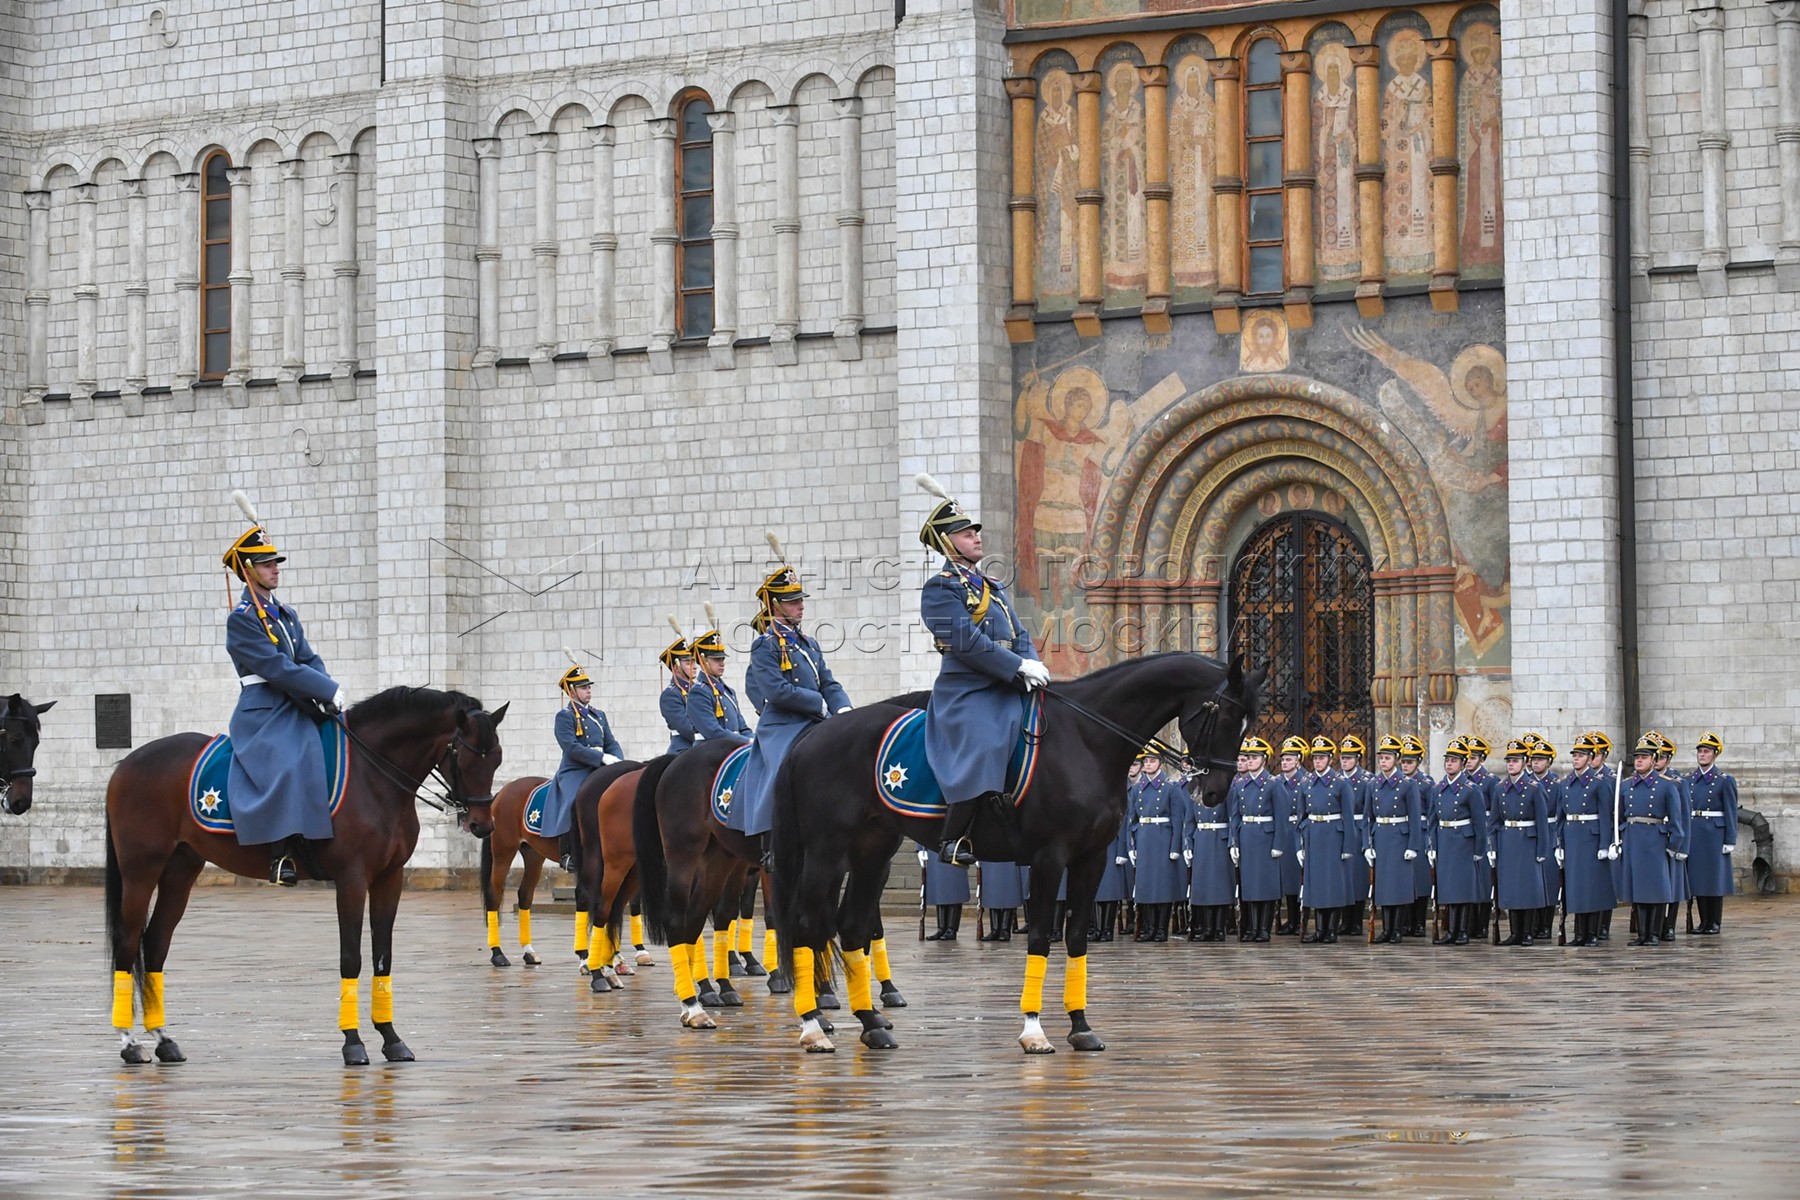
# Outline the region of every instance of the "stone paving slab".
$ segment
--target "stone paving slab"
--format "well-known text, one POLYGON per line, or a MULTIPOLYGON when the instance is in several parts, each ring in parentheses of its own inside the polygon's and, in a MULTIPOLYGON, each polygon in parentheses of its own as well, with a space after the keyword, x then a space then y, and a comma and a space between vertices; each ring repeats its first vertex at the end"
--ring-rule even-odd
MULTIPOLYGON (((0 1034, 10 1052, 0 1093, 0 1197, 200 1196, 939 1195, 1527 1197, 1794 1196, 1800 1189, 1800 960, 1791 949, 1800 900, 1733 900, 1723 936, 1646 949, 1327 947, 1115 943, 1093 948, 1091 1012, 1110 1049, 1027 1060, 1014 1043, 1024 944, 918 943, 907 926, 892 941, 896 977, 914 1004, 893 1015, 902 1049, 881 1055, 847 1042, 835 1056, 801 1056, 790 1007, 748 980, 746 1005, 709 1034, 678 1029, 665 955, 612 996, 593 996, 565 954, 571 922, 545 915, 534 930, 548 966, 497 971, 486 964, 479 900, 465 893, 410 893, 401 909, 395 977, 398 1026, 421 1061, 348 1070, 339 1065, 332 900, 323 890, 203 889, 196 893, 167 970, 171 1026, 191 1062, 124 1068, 110 1033, 99 892, 82 888, 5 888, 0 910, 12 935, 0 950, 0 1034)), ((1060 996, 1061 959, 1053 958, 1046 1001, 1060 996)))

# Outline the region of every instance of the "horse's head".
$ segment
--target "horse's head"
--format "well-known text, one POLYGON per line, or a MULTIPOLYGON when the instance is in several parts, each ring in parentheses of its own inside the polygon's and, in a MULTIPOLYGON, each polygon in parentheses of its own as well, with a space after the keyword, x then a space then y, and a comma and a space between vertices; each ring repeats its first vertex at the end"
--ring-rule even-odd
POLYGON ((478 838, 485 838, 494 831, 491 810, 494 779, 504 757, 497 730, 509 708, 509 703, 492 712, 478 708, 457 710, 455 731, 442 770, 450 804, 457 810, 459 825, 478 838))
POLYGON ((8 814, 21 815, 30 809, 33 797, 34 757, 40 739, 40 715, 54 706, 55 700, 36 706, 16 693, 6 698, 0 710, 0 802, 8 814))
POLYGON ((1236 770, 1236 758, 1243 734, 1255 720, 1261 704, 1261 687, 1268 673, 1265 665, 1245 674, 1240 657, 1233 657, 1225 677, 1215 689, 1192 698, 1179 717, 1179 727, 1195 772, 1190 788, 1198 801, 1212 807, 1225 799, 1236 770))

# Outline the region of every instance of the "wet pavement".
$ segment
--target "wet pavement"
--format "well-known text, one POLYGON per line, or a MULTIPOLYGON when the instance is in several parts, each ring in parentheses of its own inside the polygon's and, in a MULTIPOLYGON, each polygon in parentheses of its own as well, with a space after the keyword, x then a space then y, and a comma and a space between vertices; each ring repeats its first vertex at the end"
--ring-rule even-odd
MULTIPOLYGON (((190 1062, 125 1068, 107 1024, 110 994, 97 889, 0 888, 0 1033, 8 1053, 0 1095, 0 1196, 558 1196, 582 1194, 1272 1196, 1795 1196, 1800 1188, 1800 957, 1793 953, 1800 898, 1736 899, 1725 910, 1726 935, 1653 948, 1323 947, 1112 943, 1092 950, 1091 1015, 1109 1050, 1026 1059, 1015 1044, 1024 944, 918 943, 910 920, 892 920, 894 974, 913 1006, 892 1013, 901 1049, 877 1054, 842 1036, 836 1056, 802 1056, 789 1003, 748 980, 746 1009, 724 1013, 713 1033, 678 1029, 666 953, 615 994, 594 997, 566 951, 571 920, 541 914, 534 933, 546 967, 489 967, 478 899, 471 893, 409 893, 396 931, 396 1018, 419 1062, 346 1070, 338 1058, 334 916, 326 890, 197 889, 167 970, 170 1023, 190 1062)), ((1053 956, 1045 999, 1056 1008, 1062 963, 1053 956)))

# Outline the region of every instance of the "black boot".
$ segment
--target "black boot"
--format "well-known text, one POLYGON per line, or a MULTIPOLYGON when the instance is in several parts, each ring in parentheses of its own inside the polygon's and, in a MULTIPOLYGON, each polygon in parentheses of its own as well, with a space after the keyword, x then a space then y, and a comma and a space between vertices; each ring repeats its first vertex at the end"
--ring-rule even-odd
POLYGON ((1661 940, 1665 942, 1675 942, 1678 915, 1681 907, 1679 901, 1668 904, 1666 915, 1661 927, 1661 940))
POLYGON ((1168 941, 1173 908, 1172 902, 1156 905, 1156 929, 1154 941, 1161 943, 1168 941))
POLYGON ((562 870, 573 873, 579 848, 577 831, 572 827, 559 837, 559 851, 560 859, 559 864, 562 870))
POLYGON ((937 926, 936 931, 925 939, 929 941, 945 941, 949 933, 949 911, 951 906, 941 904, 936 906, 937 926))
POLYGON ((984 795, 973 800, 951 804, 947 809, 944 828, 938 849, 938 860, 948 865, 967 867, 975 864, 977 860, 967 836, 981 803, 988 798, 984 795))
POLYGON ((1724 896, 1702 897, 1703 924, 1701 928, 1703 934, 1718 935, 1721 931, 1724 896))
POLYGON ((1453 941, 1455 946, 1467 946, 1471 940, 1470 929, 1474 919, 1476 906, 1472 904, 1458 904, 1451 908, 1451 919, 1455 931, 1453 941))
POLYGON ((1260 906, 1259 918, 1255 941, 1259 943, 1270 943, 1278 901, 1263 901, 1260 906))
POLYGON ((960 927, 963 909, 963 904, 948 905, 948 931, 946 937, 942 940, 951 941, 957 940, 960 927))
POLYGON ((1294 936, 1300 932, 1302 913, 1299 894, 1284 896, 1285 920, 1278 932, 1285 935, 1294 936))
POLYGON ((1610 940, 1610 929, 1613 917, 1614 909, 1609 908, 1602 911, 1599 915, 1598 928, 1595 935, 1598 941, 1603 942, 1610 940))
POLYGON ((1108 901, 1099 904, 1098 936, 1097 940, 1103 942, 1114 942, 1117 922, 1118 901, 1108 901))
POLYGON ((1509 930, 1508 936, 1497 943, 1503 946, 1517 946, 1522 944, 1520 925, 1520 914, 1518 910, 1506 910, 1506 918, 1509 930))
POLYGON ((1637 930, 1637 935, 1629 944, 1633 946, 1645 946, 1658 944, 1658 939, 1651 920, 1651 905, 1633 903, 1632 914, 1637 930))
POLYGON ((1455 905, 1439 905, 1444 919, 1444 926, 1442 934, 1433 938, 1433 945, 1454 945, 1457 929, 1456 916, 1459 906, 1455 905))
POLYGON ((270 883, 285 887, 295 887, 299 879, 297 858, 302 838, 297 835, 272 844, 270 851, 270 883))
POLYGON ((1319 940, 1323 944, 1336 944, 1339 939, 1339 931, 1346 919, 1346 909, 1342 908, 1320 910, 1319 917, 1321 930, 1319 940))
POLYGON ((1190 904, 1187 908, 1187 940, 1191 943, 1210 940, 1206 914, 1208 910, 1190 904))
POLYGON ((1017 910, 1013 909, 1002 910, 1001 917, 1001 927, 997 940, 1004 943, 1010 942, 1017 928, 1017 910))
POLYGON ((1363 932, 1364 906, 1362 901, 1358 901, 1345 908, 1338 932, 1344 933, 1348 935, 1358 935, 1363 932))

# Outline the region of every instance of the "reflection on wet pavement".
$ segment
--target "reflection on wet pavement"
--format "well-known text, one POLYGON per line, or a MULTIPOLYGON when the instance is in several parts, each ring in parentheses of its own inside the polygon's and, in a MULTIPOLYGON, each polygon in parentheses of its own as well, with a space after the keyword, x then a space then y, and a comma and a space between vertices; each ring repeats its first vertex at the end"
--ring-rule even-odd
MULTIPOLYGON (((468 893, 409 893, 396 931, 396 1024, 421 1061, 346 1070, 338 1057, 333 899, 321 889, 200 888, 177 935, 167 973, 170 1024, 191 1062, 124 1068, 107 1025, 110 992, 96 889, 5 888, 0 897, 11 939, 0 950, 0 1032, 9 1051, 0 1114, 0 1196, 478 1196, 606 1194, 982 1195, 1051 1192, 1104 1196, 1793 1196, 1799 1189, 1800 967, 1784 936, 1800 917, 1800 900, 1733 900, 1723 936, 1652 948, 1324 947, 1112 943, 1093 948, 1092 1017, 1109 1050, 1028 1060, 1014 1043, 1025 944, 892 942, 895 972, 913 1007, 891 1013, 902 1049, 879 1055, 842 1036, 836 1056, 801 1056, 790 1006, 754 981, 740 981, 747 1002, 711 1033, 679 1030, 665 953, 619 992, 595 997, 565 952, 538 969, 488 967, 479 901, 468 893)), ((567 947, 571 920, 539 917, 537 945, 567 947)), ((1061 958, 1053 956, 1047 997, 1060 996, 1061 958)))

